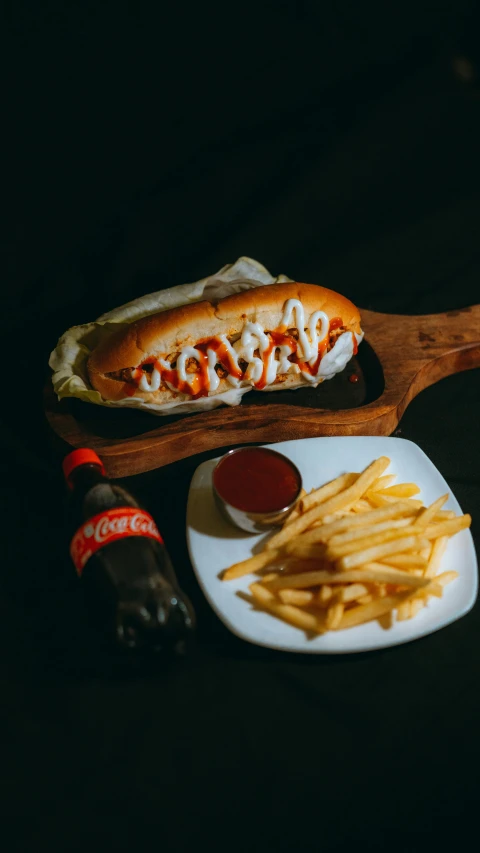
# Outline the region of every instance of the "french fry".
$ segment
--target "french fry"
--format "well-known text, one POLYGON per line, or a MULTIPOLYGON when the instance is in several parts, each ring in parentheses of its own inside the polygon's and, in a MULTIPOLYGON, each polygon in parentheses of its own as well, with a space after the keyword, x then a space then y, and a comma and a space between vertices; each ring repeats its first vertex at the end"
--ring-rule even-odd
MULTIPOLYGON (((403 554, 393 555, 384 558, 387 564, 397 568, 406 569, 425 569, 427 565, 427 559, 419 553, 409 554, 403 554)), ((383 563, 383 558, 379 561, 383 563)))
POLYGON ((279 591, 278 596, 284 604, 291 604, 299 606, 303 606, 310 603, 314 596, 312 592, 307 590, 287 589, 283 589, 279 591))
MULTIPOLYGON (((391 503, 395 503, 400 499, 392 495, 379 494, 378 492, 370 492, 368 496, 369 501, 377 507, 381 507, 389 505, 391 503)), ((423 508, 423 504, 421 501, 414 498, 407 498, 408 502, 410 505, 412 514, 416 510, 423 508)))
POLYGON ((232 565, 223 573, 222 580, 230 580, 238 578, 250 573, 255 573, 273 563, 280 557, 281 553, 280 549, 265 550, 241 562, 232 565))
POLYGON ((453 570, 444 572, 440 575, 436 575, 434 579, 435 584, 439 585, 443 587, 447 585, 454 580, 459 577, 459 573, 453 570))
POLYGON ((376 492, 381 495, 389 496, 393 496, 397 498, 409 498, 419 493, 421 489, 414 483, 399 483, 401 484, 396 484, 381 490, 377 489, 376 492))
POLYGON ((319 488, 314 490, 302 499, 302 512, 306 512, 313 507, 318 505, 324 502, 328 499, 336 495, 350 486, 358 479, 359 475, 354 473, 347 473, 338 477, 319 488))
POLYGON ((317 633, 323 633, 325 630, 325 621, 320 616, 309 613, 296 606, 281 603, 275 597, 267 588, 257 583, 252 583, 249 588, 253 598, 261 607, 281 619, 305 631, 317 633))
POLYGON ((304 512, 289 525, 283 528, 268 541, 265 546, 266 550, 276 550, 283 547, 290 539, 297 536, 309 527, 322 516, 322 505, 312 507, 314 508, 304 512))
POLYGON ((436 575, 438 571, 442 557, 446 549, 448 542, 448 536, 441 536, 436 539, 433 545, 432 552, 425 571, 425 577, 432 577, 436 575))
POLYGON ((408 536, 399 538, 395 540, 386 542, 340 558, 336 564, 341 571, 345 571, 380 559, 394 553, 401 553, 408 550, 419 550, 427 545, 428 540, 420 536, 408 536))
MULTIPOLYGON (((375 546, 380 546, 385 543, 410 536, 416 536, 420 531, 412 525, 407 527, 394 529, 389 531, 388 530, 372 535, 368 535, 361 539, 358 539, 334 546, 330 541, 324 555, 327 560, 334 562, 342 557, 366 550, 375 546)), ((309 546, 310 548, 319 546, 309 546)), ((302 555, 307 557, 307 554, 302 555)))
POLYGON ((322 502, 324 509, 328 506, 328 513, 342 508, 346 505, 355 503, 362 498, 372 483, 377 479, 378 475, 386 469, 390 463, 389 457, 381 457, 369 465, 358 477, 354 483, 332 498, 328 501, 322 502))
POLYGON ((419 514, 417 518, 417 524, 423 528, 427 527, 435 517, 448 498, 448 494, 445 494, 432 503, 429 507, 424 508, 419 514))
POLYGON ((369 491, 375 491, 384 489, 391 485, 395 482, 396 478, 395 473, 390 475, 384 475, 378 478, 371 486, 369 491))
POLYGON ((339 625, 343 615, 344 611, 344 607, 343 603, 339 602, 335 602, 329 606, 326 616, 325 625, 327 630, 335 630, 339 625))
POLYGON ((353 583, 340 588, 336 594, 336 600, 343 603, 347 603, 360 598, 363 596, 368 595, 369 591, 365 585, 360 583, 353 583))
POLYGON ((337 534, 328 539, 328 543, 329 547, 334 547, 348 543, 356 540, 365 538, 368 535, 374 535, 378 533, 387 532, 399 528, 407 527, 413 525, 413 517, 408 517, 399 519, 391 519, 375 524, 371 524, 365 527, 357 527, 352 530, 337 534))
POLYGON ((471 516, 468 514, 456 517, 456 518, 428 526, 421 534, 428 539, 434 539, 445 536, 451 536, 464 529, 470 527, 471 523, 471 516))
POLYGON ((322 570, 305 572, 287 576, 277 575, 276 579, 266 582, 262 581, 270 590, 275 591, 285 588, 299 589, 317 586, 324 584, 332 585, 353 582, 363 583, 368 582, 402 584, 418 588, 426 585, 430 582, 423 577, 418 577, 409 573, 377 563, 369 563, 359 569, 342 572, 328 571, 322 570))

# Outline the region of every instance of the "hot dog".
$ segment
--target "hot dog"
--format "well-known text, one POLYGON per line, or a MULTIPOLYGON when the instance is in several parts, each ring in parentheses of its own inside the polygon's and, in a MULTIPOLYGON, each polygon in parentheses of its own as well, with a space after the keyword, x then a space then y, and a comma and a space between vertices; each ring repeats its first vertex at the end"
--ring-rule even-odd
POLYGON ((132 397, 159 405, 185 402, 219 394, 235 387, 246 387, 263 391, 313 387, 344 369, 362 338, 359 312, 352 302, 336 292, 317 285, 294 282, 260 286, 222 299, 215 303, 205 301, 188 304, 145 317, 115 332, 103 340, 89 356, 87 367, 90 383, 107 401, 119 401, 132 397))

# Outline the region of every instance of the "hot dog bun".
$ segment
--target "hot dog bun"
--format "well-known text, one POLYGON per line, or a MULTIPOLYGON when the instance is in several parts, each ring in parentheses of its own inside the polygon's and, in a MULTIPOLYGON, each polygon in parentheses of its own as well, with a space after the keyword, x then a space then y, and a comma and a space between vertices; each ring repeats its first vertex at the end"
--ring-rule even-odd
MULTIPOLYGON (((175 365, 179 355, 185 347, 194 347, 211 339, 218 342, 221 336, 226 336, 227 344, 237 348, 239 358, 244 352, 239 343, 248 324, 255 324, 265 332, 288 331, 281 325, 286 318, 285 309, 290 300, 297 300, 303 308, 305 328, 314 312, 324 312, 329 321, 335 320, 336 327, 327 345, 326 355, 340 334, 347 332, 356 334, 358 341, 361 337, 360 314, 352 302, 336 292, 317 285, 300 283, 283 283, 261 286, 224 298, 215 304, 205 301, 186 305, 151 315, 118 330, 102 341, 89 358, 87 368, 92 387, 100 392, 105 400, 116 401, 133 396, 158 405, 166 402, 191 400, 198 396, 211 396, 232 388, 232 384, 257 385, 247 376, 234 378, 223 375, 231 363, 220 359, 216 369, 219 377, 218 387, 213 388, 217 381, 210 370, 211 382, 205 381, 199 395, 194 393, 200 386, 195 385, 192 389, 173 376, 173 371, 163 372, 170 365, 175 365), (158 369, 160 376, 158 390, 142 390, 138 385, 142 371, 137 370, 148 361, 152 366, 144 371, 158 369)), ((275 375, 275 380, 267 383, 261 390, 276 390, 312 384, 315 379, 292 365, 291 372, 275 375)), ((288 330, 295 329, 299 313, 290 312, 288 330)), ((256 359, 264 357, 256 348, 256 359)), ((190 370, 195 370, 195 362, 191 360, 190 370)), ((187 366, 187 380, 192 379, 187 366)), ((147 377, 139 383, 146 385, 147 377)), ((202 363, 199 355, 198 371, 202 363)), ((202 376, 207 376, 205 365, 202 376)), ((300 366, 303 353, 300 348, 300 366)))

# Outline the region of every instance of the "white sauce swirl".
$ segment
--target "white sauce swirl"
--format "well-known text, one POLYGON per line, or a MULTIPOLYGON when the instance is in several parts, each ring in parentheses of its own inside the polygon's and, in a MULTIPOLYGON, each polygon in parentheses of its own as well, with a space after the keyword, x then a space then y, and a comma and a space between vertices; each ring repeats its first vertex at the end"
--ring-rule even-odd
POLYGON ((192 346, 186 346, 181 350, 177 359, 176 368, 181 381, 188 384, 192 389, 193 387, 195 373, 188 374, 186 371, 186 362, 189 358, 193 358, 198 361, 200 358, 199 352, 192 346))
POLYGON ((217 362, 217 355, 213 349, 207 349, 208 368, 209 390, 212 391, 216 391, 220 383, 220 378, 217 373, 215 369, 217 362))
POLYGON ((282 327, 291 327, 293 314, 295 314, 295 322, 293 325, 297 328, 299 335, 299 346, 298 355, 301 360, 314 364, 318 356, 318 349, 319 343, 325 339, 329 330, 329 319, 325 312, 321 311, 317 311, 312 314, 307 325, 309 335, 307 336, 305 329, 306 326, 304 309, 302 304, 299 300, 293 299, 289 299, 286 303, 281 323, 282 327), (320 333, 316 330, 320 320, 321 326, 320 333))

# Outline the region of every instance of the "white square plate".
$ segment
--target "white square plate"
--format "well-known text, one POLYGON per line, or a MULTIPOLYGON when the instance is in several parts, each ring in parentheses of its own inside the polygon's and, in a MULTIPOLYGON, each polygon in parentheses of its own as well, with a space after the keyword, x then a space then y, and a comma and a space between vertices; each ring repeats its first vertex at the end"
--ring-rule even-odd
MULTIPOLYGON (((200 585, 213 610, 234 634, 252 643, 271 648, 303 653, 330 654, 361 652, 404 643, 434 632, 465 615, 474 605, 477 595, 477 560, 470 530, 464 530, 452 537, 442 560, 441 571, 456 569, 460 576, 446 588, 442 599, 432 598, 414 619, 394 623, 391 628, 382 628, 377 620, 348 630, 330 632, 312 639, 300 630, 265 612, 254 609, 239 593, 248 593, 248 587, 258 576, 250 575, 228 582, 220 580, 219 575, 228 566, 251 556, 254 548, 265 536, 243 533, 223 520, 215 505, 211 486, 212 472, 217 459, 200 464, 192 478, 187 507, 187 539, 190 557, 200 585)), ((271 445, 291 459, 301 472, 305 489, 309 491, 347 471, 361 471, 376 458, 385 454, 392 460, 388 471, 397 474, 398 482, 415 481, 421 489, 420 498, 427 505, 448 491, 451 495, 444 507, 461 515, 462 511, 443 477, 425 453, 414 443, 398 437, 323 437, 283 442, 271 445)))

